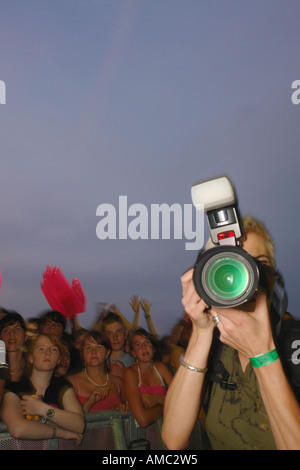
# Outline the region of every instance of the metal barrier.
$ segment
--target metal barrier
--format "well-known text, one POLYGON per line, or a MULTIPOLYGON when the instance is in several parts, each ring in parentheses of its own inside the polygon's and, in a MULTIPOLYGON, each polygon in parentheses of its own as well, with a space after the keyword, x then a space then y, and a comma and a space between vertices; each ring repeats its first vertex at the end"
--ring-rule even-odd
POLYGON ((53 439, 30 440, 24 439, 14 439, 9 433, 5 424, 0 420, 0 450, 129 450, 163 450, 165 447, 161 439, 161 421, 159 420, 148 429, 144 429, 136 426, 135 419, 131 413, 123 415, 118 411, 105 411, 105 412, 86 413, 86 426, 83 439, 80 445, 76 445, 75 440, 53 439), (151 429, 151 435, 147 432, 151 429))

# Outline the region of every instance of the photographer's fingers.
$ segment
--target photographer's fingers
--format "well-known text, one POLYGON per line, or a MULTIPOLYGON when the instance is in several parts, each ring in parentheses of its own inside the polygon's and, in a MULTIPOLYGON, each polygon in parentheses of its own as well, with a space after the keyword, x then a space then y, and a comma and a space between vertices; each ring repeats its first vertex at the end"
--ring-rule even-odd
POLYGON ((213 321, 216 329, 217 327, 220 334, 220 341, 225 344, 235 349, 239 349, 238 345, 237 345, 232 336, 234 332, 235 328, 234 324, 229 317, 225 316, 223 311, 224 309, 216 309, 214 310, 210 310, 210 315, 213 321))
POLYGON ((197 293, 194 287, 193 280, 193 270, 191 270, 187 272, 181 277, 182 287, 182 302, 185 308, 187 313, 194 309, 196 305, 200 303, 201 299, 197 293))
POLYGON ((193 269, 191 269, 187 271, 181 276, 182 292, 183 296, 184 295, 187 288, 190 286, 191 282, 193 282, 193 269))
POLYGON ((212 323, 210 317, 205 312, 207 305, 200 297, 197 293, 194 286, 193 279, 193 269, 192 269, 183 274, 181 278, 182 286, 182 303, 185 309, 185 311, 189 316, 192 321, 198 328, 202 329, 206 329, 208 325, 212 323))
POLYGON ((231 308, 218 308, 214 307, 213 314, 218 316, 224 325, 228 325, 228 321, 232 323, 238 327, 242 327, 245 323, 249 323, 249 320, 253 319, 256 323, 261 321, 263 322, 269 319, 269 316, 267 302, 267 298, 265 294, 261 293, 256 295, 254 302, 250 304, 251 308, 248 308, 246 304, 239 307, 231 308))
POLYGON ((245 311, 235 308, 225 309, 215 308, 211 311, 212 319, 215 314, 219 320, 217 327, 220 333, 220 340, 224 343, 239 351, 248 357, 259 354, 263 351, 272 349, 273 341, 266 296, 260 293, 256 298, 255 309, 252 311, 245 311))

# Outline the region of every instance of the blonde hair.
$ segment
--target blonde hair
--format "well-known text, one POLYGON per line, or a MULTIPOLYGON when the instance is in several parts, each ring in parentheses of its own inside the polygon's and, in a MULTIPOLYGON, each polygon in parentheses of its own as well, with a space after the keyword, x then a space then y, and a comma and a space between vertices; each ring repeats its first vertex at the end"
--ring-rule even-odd
POLYGON ((254 233, 258 234, 262 238, 272 267, 275 268, 275 250, 274 243, 271 237, 264 224, 260 221, 248 215, 242 218, 242 223, 244 234, 244 239, 246 239, 248 233, 254 233))
MULTIPOLYGON (((253 218, 253 217, 249 215, 242 218, 242 227, 244 235, 243 240, 246 240, 248 233, 255 233, 259 235, 263 240, 270 262, 272 268, 275 268, 276 263, 275 260, 275 250, 274 243, 270 235, 265 226, 262 222, 257 219, 253 218)), ((205 250, 218 246, 212 242, 211 238, 209 238, 205 246, 205 250)))

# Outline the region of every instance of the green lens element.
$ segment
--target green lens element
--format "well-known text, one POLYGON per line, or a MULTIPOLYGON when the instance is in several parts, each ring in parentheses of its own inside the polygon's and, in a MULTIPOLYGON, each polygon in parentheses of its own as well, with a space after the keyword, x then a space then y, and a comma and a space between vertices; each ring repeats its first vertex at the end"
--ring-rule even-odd
POLYGON ((248 287, 249 281, 249 272, 243 263, 237 259, 229 257, 222 257, 212 262, 212 263, 207 270, 206 277, 207 285, 214 295, 220 298, 229 299, 233 299, 242 295, 248 287))

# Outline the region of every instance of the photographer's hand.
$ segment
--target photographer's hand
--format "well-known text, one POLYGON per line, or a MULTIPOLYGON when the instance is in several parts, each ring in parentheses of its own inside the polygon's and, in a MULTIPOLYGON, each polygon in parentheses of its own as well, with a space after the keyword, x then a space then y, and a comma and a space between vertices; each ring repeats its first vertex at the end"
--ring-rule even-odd
POLYGON ((258 294, 255 300, 255 308, 252 312, 241 310, 234 308, 213 308, 212 313, 218 315, 220 322, 217 326, 220 332, 220 340, 225 344, 235 349, 248 358, 255 356, 259 354, 264 354, 275 348, 270 322, 266 295, 262 294, 258 294))
POLYGON ((193 274, 194 270, 190 269, 182 275, 181 279, 182 287, 182 303, 185 309, 185 311, 191 319, 194 329, 199 330, 206 330, 208 327, 213 329, 214 325, 212 319, 212 315, 205 312, 207 306, 204 301, 200 298, 195 289, 193 281, 193 274))

